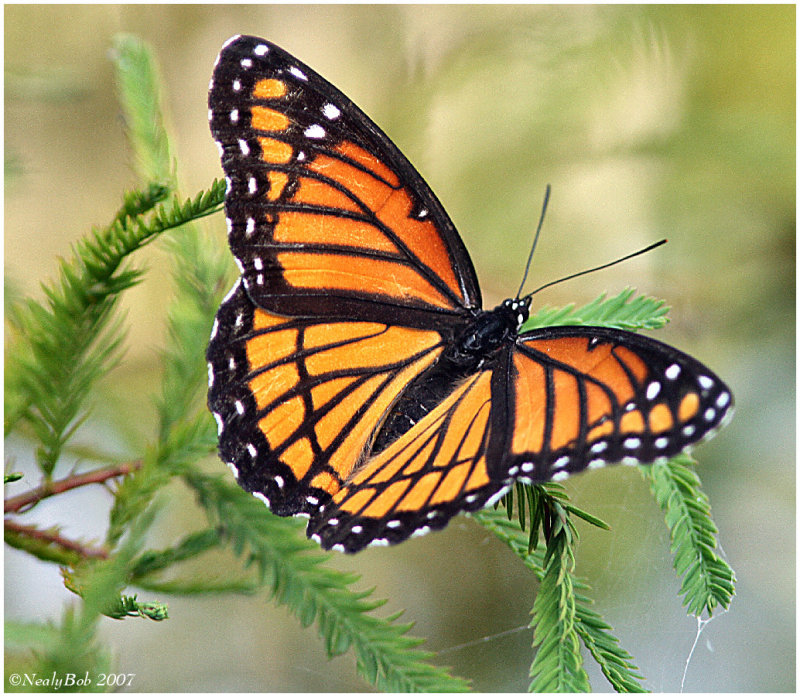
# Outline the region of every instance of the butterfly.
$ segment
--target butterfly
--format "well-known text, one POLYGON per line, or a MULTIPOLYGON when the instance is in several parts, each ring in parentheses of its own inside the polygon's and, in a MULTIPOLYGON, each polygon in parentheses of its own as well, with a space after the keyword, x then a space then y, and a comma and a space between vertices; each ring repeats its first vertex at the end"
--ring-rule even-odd
POLYGON ((495 503, 515 481, 542 483, 613 463, 650 463, 671 457, 712 434, 732 411, 732 394, 725 384, 699 361, 663 343, 629 332, 599 327, 561 326, 520 331, 529 314, 531 296, 509 299, 490 311, 484 310, 474 267, 458 232, 432 190, 390 139, 347 96, 287 52, 260 37, 235 36, 224 45, 215 65, 209 91, 209 122, 226 177, 226 216, 229 245, 242 274, 218 309, 208 349, 209 406, 218 424, 220 456, 234 472, 241 487, 262 499, 276 515, 308 517, 307 534, 326 548, 355 553, 368 545, 392 544, 445 525, 455 515, 495 503))

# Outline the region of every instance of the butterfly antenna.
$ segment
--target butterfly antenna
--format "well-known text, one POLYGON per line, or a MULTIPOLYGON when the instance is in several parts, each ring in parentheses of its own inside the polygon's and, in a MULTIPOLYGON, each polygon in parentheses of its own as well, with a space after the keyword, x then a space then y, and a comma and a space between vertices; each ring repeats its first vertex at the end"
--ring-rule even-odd
POLYGON ((521 284, 515 297, 519 299, 521 293, 527 278, 536 246, 539 238, 548 204, 551 188, 550 184, 547 183, 544 198, 541 213, 534 239, 527 261, 521 284))
POLYGON ((666 243, 668 239, 663 239, 640 250, 605 264, 578 272, 547 283, 534 290, 525 297, 530 297, 542 290, 549 287, 562 282, 597 271, 601 270, 625 261, 650 251, 666 243))

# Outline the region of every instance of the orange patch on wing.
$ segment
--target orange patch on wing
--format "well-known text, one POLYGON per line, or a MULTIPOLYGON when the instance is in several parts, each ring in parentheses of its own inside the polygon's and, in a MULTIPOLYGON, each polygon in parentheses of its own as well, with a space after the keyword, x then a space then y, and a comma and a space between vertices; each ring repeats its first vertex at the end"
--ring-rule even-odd
MULTIPOLYGON (((372 398, 374 394, 379 388, 385 377, 379 374, 369 379, 348 394, 332 409, 325 414, 316 424, 315 431, 319 444, 323 449, 327 449, 347 425, 350 420, 365 403, 372 398)), ((341 474, 345 473, 331 462, 331 466, 341 474)), ((354 453, 353 464, 356 458, 359 453, 354 453)), ((370 428, 375 425, 371 423, 370 428)))
POLYGON ((579 397, 577 381, 575 377, 561 370, 556 370, 553 377, 554 395, 553 420, 550 443, 550 449, 555 450, 566 446, 577 438, 579 434, 581 411, 580 413, 579 397))
POLYGON ((283 141, 272 138, 264 137, 259 137, 258 139, 262 148, 262 154, 263 160, 267 163, 287 163, 291 158, 293 153, 293 149, 291 145, 283 141))
POLYGON ((625 363, 628 368, 633 372, 640 384, 644 381, 648 373, 648 369, 646 364, 640 357, 630 350, 621 346, 617 346, 614 350, 614 354, 625 363))
POLYGON ((251 127, 260 131, 285 131, 289 124, 289 119, 285 114, 265 107, 257 106, 251 107, 251 127))
POLYGON ((256 370, 266 365, 293 355, 297 350, 297 339, 298 333, 296 329, 285 329, 259 334, 248 340, 246 346, 248 362, 251 370, 256 370))
POLYGON ((318 488, 331 494, 331 495, 335 494, 340 490, 341 486, 339 481, 327 471, 324 471, 314 476, 310 483, 310 486, 318 488))
POLYGON ((253 330, 260 330, 269 328, 287 322, 287 318, 269 313, 259 308, 256 308, 253 319, 253 330))
POLYGON ((441 337, 437 332, 399 327, 385 327, 381 325, 366 323, 347 324, 322 326, 306 332, 305 348, 311 348, 328 344, 339 344, 310 355, 306 359, 306 368, 311 376, 321 375, 345 366, 351 369, 367 369, 371 371, 378 370, 381 366, 393 364, 420 351, 431 349, 441 342, 441 337))
POLYGON ((413 203, 406 189, 401 189, 392 193, 377 213, 377 217, 397 234, 407 247, 438 275, 456 295, 461 295, 461 290, 453 269, 453 262, 436 228, 431 220, 420 221, 410 216, 413 203))
POLYGON ((587 402, 587 419, 590 424, 598 422, 603 417, 613 415, 613 406, 606 392, 600 387, 592 382, 585 383, 587 402))
MULTIPOLYGON (((274 237, 277 242, 311 244, 334 244, 368 250, 374 250, 398 254, 398 248, 388 240, 386 236, 375 227, 364 221, 342 217, 327 213, 313 213, 302 211, 284 211, 279 218, 279 223, 275 228, 274 237)), ((355 261, 356 268, 362 261, 355 261)), ((297 197, 292 197, 293 203, 297 197)))
POLYGON ((698 411, 700 403, 698 395, 692 392, 685 395, 681 401, 678 410, 678 417, 681 422, 685 422, 695 416, 698 411))
POLYGON ((288 173, 274 170, 269 171, 267 176, 270 186, 267 194, 267 198, 272 201, 277 200, 281 195, 289 179, 288 173))
POLYGON ((291 436, 305 419, 305 408, 301 397, 298 396, 280 404, 268 411, 266 415, 259 420, 259 427, 273 449, 277 448, 291 436))
POLYGON ((373 172, 388 182, 391 186, 396 187, 400 185, 398 177, 391 169, 372 154, 349 141, 344 141, 335 149, 341 154, 354 161, 373 172))
POLYGON ((249 381, 248 385, 256 401, 258 409, 263 409, 269 406, 274 401, 296 386, 300 380, 297 366, 293 363, 277 366, 256 376, 249 381))
POLYGON ((380 179, 376 178, 375 174, 369 171, 365 171, 355 165, 334 157, 319 154, 308 164, 308 169, 334 181, 346 189, 365 206, 373 212, 379 211, 394 191, 392 187, 380 179))
POLYGON ((466 484, 465 490, 469 491, 484 486, 490 482, 486 466, 486 461, 485 457, 481 457, 476 464, 466 484))
POLYGON ((363 517, 380 518, 385 516, 392 510, 411 484, 411 480, 406 479, 395 482, 389 485, 381 494, 376 497, 362 513, 363 517))
POLYGON ((294 442, 285 449, 281 455, 282 460, 292 471, 296 479, 300 481, 308 471, 313 463, 314 456, 311 444, 308 438, 303 438, 294 442))
POLYGON ((431 494, 436 487, 441 478, 441 471, 435 471, 427 474, 420 478, 413 487, 406 495, 396 507, 396 511, 404 511, 408 510, 415 511, 419 510, 425 507, 431 494))
POLYGON ((311 394, 313 407, 315 411, 342 392, 357 379, 355 376, 345 376, 323 382, 316 386, 311 388, 311 394))
POLYGON ((453 501, 464 490, 465 480, 469 473, 470 467, 470 463, 465 463, 451 468, 445 475, 430 501, 430 505, 435 505, 440 503, 453 501))
MULTIPOLYGON (((343 429, 347 423, 365 404, 368 398, 372 399, 371 403, 344 435, 344 439, 330 456, 328 464, 344 479, 350 475, 357 464, 361 462, 364 449, 389 408, 406 385, 417 375, 426 369, 435 359, 439 352, 431 352, 402 370, 386 384, 386 374, 378 374, 346 397, 330 413, 332 419, 328 427, 343 429)), ((374 471, 374 460, 365 466, 365 470, 374 471)), ((320 427, 325 426, 326 415, 317 426, 318 436, 320 427)))
POLYGON ((344 489, 333 499, 335 500, 338 498, 343 499, 340 504, 341 509, 346 512, 354 514, 358 514, 371 500, 375 493, 375 489, 370 488, 357 491, 350 496, 346 495, 350 493, 349 489, 344 489), (346 496, 339 496, 344 493, 346 496))
POLYGON ((303 339, 303 346, 307 349, 323 348, 332 344, 337 344, 341 342, 355 342, 364 337, 381 337, 387 328, 386 324, 370 322, 357 322, 335 322, 312 325, 306 328, 303 339))
POLYGON ((513 453, 531 452, 540 452, 543 446, 544 430, 544 417, 546 402, 545 372, 541 365, 517 352, 514 356, 514 363, 516 370, 514 415, 515 419, 511 449, 513 453))
POLYGON ((642 433, 645 429, 645 423, 642 415, 640 411, 631 411, 624 414, 620 420, 620 432, 625 434, 630 433, 642 433))
MULTIPOLYGON (((362 209, 344 192, 321 180, 309 177, 299 177, 298 182, 298 188, 292 198, 294 202, 311 204, 358 213, 363 213, 362 209)), ((339 219, 332 217, 329 222, 329 232, 334 234, 337 230, 335 224, 339 219)))
POLYGON ((670 430, 675 424, 672 413, 668 407, 663 403, 659 403, 650 411, 648 419, 651 431, 655 433, 659 433, 670 430))
POLYGON ((357 291, 370 287, 372 294, 380 295, 403 302, 417 300, 437 307, 452 308, 453 304, 426 281, 413 269, 401 264, 385 260, 373 259, 341 253, 321 253, 297 251, 285 251, 277 254, 278 261, 284 270, 283 279, 290 285, 300 289, 313 289, 328 293, 338 290, 357 291))
POLYGON ((414 457, 403 469, 403 475, 411 475, 424 467, 428 462, 436 443, 435 439, 431 439, 414 457))
POLYGON ((255 84, 252 91, 252 97, 259 99, 270 99, 279 98, 285 95, 287 90, 285 82, 275 79, 262 79, 255 84))

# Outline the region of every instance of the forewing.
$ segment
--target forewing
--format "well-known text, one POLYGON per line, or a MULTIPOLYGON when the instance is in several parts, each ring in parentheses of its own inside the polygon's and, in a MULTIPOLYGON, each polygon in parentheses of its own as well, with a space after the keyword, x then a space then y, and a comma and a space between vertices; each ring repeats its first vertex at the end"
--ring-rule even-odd
POLYGON ((325 315, 384 321, 390 311, 397 322, 410 326, 428 326, 433 311, 446 322, 449 315, 463 316, 464 308, 480 307, 480 295, 474 269, 454 226, 430 188, 387 136, 350 100, 311 69, 275 45, 256 37, 240 36, 229 41, 219 55, 210 86, 209 115, 212 134, 218 143, 228 183, 226 206, 230 244, 242 270, 245 288, 258 306, 283 314, 325 315))
POLYGON ((232 467, 241 486, 265 499, 273 512, 280 515, 315 512, 323 501, 337 493, 359 463, 388 410, 406 384, 431 365, 442 352, 441 336, 435 331, 390 326, 384 323, 359 321, 333 321, 327 317, 295 318, 280 316, 255 306, 239 282, 219 308, 207 354, 209 365, 209 405, 218 423, 220 457, 232 467))
POLYGON ((525 333, 518 338, 516 350, 508 356, 508 387, 511 418, 507 448, 508 458, 502 469, 510 475, 536 482, 559 479, 582 470, 620 462, 627 464, 652 463, 675 455, 714 433, 732 411, 732 394, 726 385, 703 364, 668 345, 634 333, 594 327, 554 327, 525 333))

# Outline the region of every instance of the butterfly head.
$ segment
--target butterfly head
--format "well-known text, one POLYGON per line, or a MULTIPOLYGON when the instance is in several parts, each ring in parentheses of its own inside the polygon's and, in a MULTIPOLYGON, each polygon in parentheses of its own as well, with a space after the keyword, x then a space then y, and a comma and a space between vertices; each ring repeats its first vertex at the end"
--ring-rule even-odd
POLYGON ((497 349, 506 342, 513 339, 529 315, 530 298, 514 298, 506 300, 491 311, 480 311, 456 340, 449 351, 449 359, 463 368, 476 368, 497 349))

